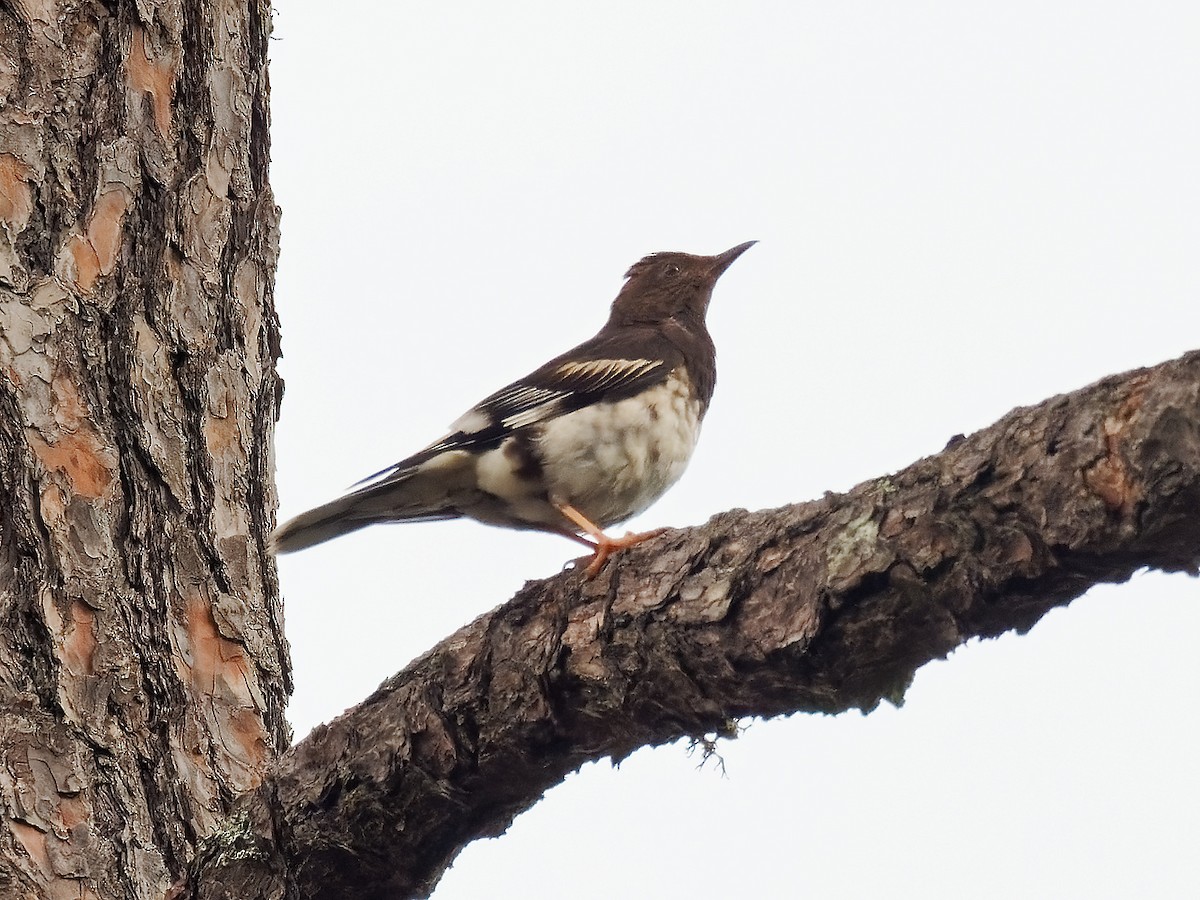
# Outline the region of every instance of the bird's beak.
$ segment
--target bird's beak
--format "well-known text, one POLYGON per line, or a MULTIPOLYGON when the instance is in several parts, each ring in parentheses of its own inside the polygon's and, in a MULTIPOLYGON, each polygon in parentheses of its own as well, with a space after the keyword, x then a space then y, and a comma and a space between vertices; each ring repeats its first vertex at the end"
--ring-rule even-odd
POLYGON ((722 253, 712 257, 712 265, 710 271, 711 276, 715 279, 721 275, 738 257, 752 246, 758 242, 751 240, 736 246, 722 253))

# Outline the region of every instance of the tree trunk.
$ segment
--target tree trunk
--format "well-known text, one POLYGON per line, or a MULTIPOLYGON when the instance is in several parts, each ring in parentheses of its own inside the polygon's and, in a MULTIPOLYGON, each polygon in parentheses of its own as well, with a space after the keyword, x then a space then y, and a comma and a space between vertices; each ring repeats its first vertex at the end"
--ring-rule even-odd
POLYGON ((0 893, 5 897, 385 898, 425 894, 466 842, 501 831, 550 786, 586 761, 688 736, 704 741, 734 731, 739 717, 866 707, 901 698, 915 668, 974 636, 1025 628, 1099 581, 1120 581, 1142 566, 1195 573, 1200 562, 1200 353, 1023 409, 903 471, 814 502, 761 513, 732 512, 621 554, 591 583, 570 572, 536 583, 426 653, 360 705, 285 753, 289 667, 273 563, 263 548, 275 507, 270 443, 280 395, 272 288, 279 222, 267 180, 267 5, 23 1, 0 6, 0 697, 0 893))
POLYGON ((271 300, 279 219, 266 178, 269 148, 266 67, 270 14, 267 4, 22 2, 0 5, 0 563, 0 803, 0 895, 7 897, 161 897, 234 800, 261 781, 267 764, 290 739, 283 714, 291 680, 274 569, 262 546, 275 506, 270 442, 281 387, 274 371, 279 336, 271 300))

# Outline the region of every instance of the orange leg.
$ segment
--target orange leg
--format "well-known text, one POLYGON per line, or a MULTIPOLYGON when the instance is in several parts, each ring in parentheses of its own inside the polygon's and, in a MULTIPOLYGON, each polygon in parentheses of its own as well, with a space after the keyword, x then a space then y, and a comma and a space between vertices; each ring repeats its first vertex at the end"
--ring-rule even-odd
POLYGON ((614 552, 630 547, 662 534, 668 529, 661 528, 639 533, 627 533, 623 538, 610 538, 602 530, 569 504, 554 502, 555 507, 582 531, 591 537, 593 541, 574 533, 566 533, 572 538, 593 548, 593 555, 584 573, 586 579, 591 580, 597 575, 608 559, 614 552))

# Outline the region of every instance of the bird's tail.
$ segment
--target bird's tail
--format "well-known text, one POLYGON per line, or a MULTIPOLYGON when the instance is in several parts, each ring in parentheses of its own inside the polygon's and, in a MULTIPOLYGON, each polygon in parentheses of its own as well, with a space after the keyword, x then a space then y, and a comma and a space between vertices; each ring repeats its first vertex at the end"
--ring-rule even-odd
POLYGON ((312 509, 293 518, 275 530, 270 541, 272 551, 277 554, 295 552, 371 525, 374 519, 357 514, 356 507, 360 500, 354 493, 337 499, 312 509))
POLYGON ((377 523, 412 521, 431 521, 457 518, 460 514, 455 507, 455 498, 470 482, 467 477, 473 472, 471 460, 467 453, 443 453, 421 465, 409 467, 395 467, 382 479, 299 515, 277 528, 271 538, 271 549, 277 554, 295 552, 377 523))

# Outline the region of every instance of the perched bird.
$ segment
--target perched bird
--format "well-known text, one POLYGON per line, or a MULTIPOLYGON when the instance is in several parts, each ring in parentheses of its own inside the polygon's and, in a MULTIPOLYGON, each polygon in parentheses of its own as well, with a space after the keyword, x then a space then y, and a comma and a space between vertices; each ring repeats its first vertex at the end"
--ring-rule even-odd
POLYGON ((626 281, 612 305, 608 321, 595 336, 483 400, 450 426, 450 433, 429 447, 362 481, 349 494, 297 516, 276 530, 271 539, 276 553, 293 552, 376 523, 471 518, 493 525, 558 533, 588 545, 594 552, 585 574, 593 578, 612 553, 655 536, 663 529, 611 539, 602 529, 644 511, 681 477, 691 455, 715 385, 715 349, 704 320, 717 278, 755 241, 748 241, 713 257, 666 251, 645 257, 627 270, 626 281))

